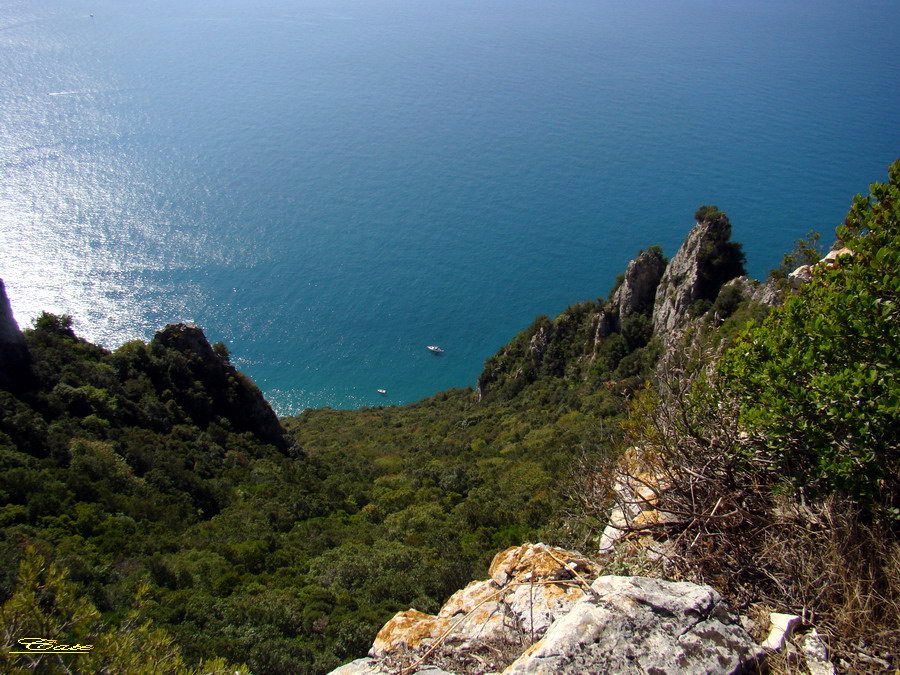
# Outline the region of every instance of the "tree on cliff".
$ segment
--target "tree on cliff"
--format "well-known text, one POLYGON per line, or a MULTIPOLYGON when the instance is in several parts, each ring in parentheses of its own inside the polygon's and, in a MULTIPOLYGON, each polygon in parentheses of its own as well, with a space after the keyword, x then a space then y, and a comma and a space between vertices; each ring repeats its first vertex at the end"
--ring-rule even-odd
POLYGON ((700 253, 698 260, 698 275, 697 298, 712 302, 723 284, 734 278, 745 274, 745 256, 741 242, 731 242, 731 224, 725 212, 721 211, 715 205, 703 205, 694 213, 698 223, 709 223, 711 232, 717 235, 708 239, 700 253))

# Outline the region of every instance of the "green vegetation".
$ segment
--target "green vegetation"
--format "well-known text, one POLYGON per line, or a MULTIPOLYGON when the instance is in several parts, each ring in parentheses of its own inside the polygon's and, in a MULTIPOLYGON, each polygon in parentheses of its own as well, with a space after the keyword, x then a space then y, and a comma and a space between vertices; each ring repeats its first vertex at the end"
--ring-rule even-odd
MULTIPOLYGON (((742 607, 757 603, 792 611, 810 608, 838 633, 889 645, 900 610, 897 535, 900 462, 897 449, 898 387, 898 162, 887 185, 874 185, 871 198, 858 197, 838 236, 855 254, 816 270, 812 281, 774 310, 751 300, 752 283, 721 284, 743 272, 744 256, 724 212, 706 205, 695 214, 715 232, 698 258, 703 287, 684 341, 666 351, 652 328, 652 300, 620 316, 614 287, 607 300, 579 302, 553 318, 542 316, 486 362, 476 389, 450 390, 407 406, 344 411, 324 409, 277 421, 254 384, 233 368, 225 344, 210 345, 197 329, 169 326, 148 344, 133 341, 111 352, 77 338, 69 317, 42 314, 24 335, 31 358, 29 381, 0 394, 0 635, 8 648, 27 632, 35 636, 94 645, 92 653, 30 663, 3 653, 0 668, 48 672, 233 672, 245 666, 255 673, 322 673, 365 653, 379 627, 397 610, 436 611, 451 593, 482 576, 496 551, 528 540, 587 547, 602 528, 610 503, 611 470, 625 445, 653 448, 672 486, 661 507, 689 515, 676 542, 675 576, 711 581, 742 607), (829 561, 822 584, 807 561, 829 561), (851 589, 845 570, 868 581, 851 589)), ((815 258, 811 238, 784 265, 815 258)), ((664 261, 657 246, 647 252, 664 261)))
POLYGON ((698 316, 707 310, 718 294, 719 290, 725 282, 745 274, 745 257, 741 243, 730 241, 731 225, 726 213, 721 211, 715 206, 702 206, 694 215, 698 223, 709 223, 713 236, 708 238, 703 249, 699 254, 697 294, 698 300, 705 303, 694 308, 691 315, 698 316))
MULTIPOLYGON (((11 601, 26 582, 14 572, 20 564, 52 565, 56 579, 87 608, 92 626, 63 636, 108 645, 101 638, 147 624, 188 668, 215 657, 246 664, 254 673, 322 673, 366 652, 377 630, 394 612, 411 607, 434 612, 451 593, 484 573, 491 558, 500 549, 534 538, 559 542, 571 535, 562 520, 574 457, 608 452, 600 439, 623 409, 630 383, 638 383, 652 361, 648 317, 635 315, 618 334, 595 340, 599 303, 580 303, 553 320, 541 317, 532 329, 548 338, 523 378, 508 369, 519 366, 507 355, 488 363, 501 386, 481 402, 471 389, 447 391, 409 406, 343 411, 315 410, 277 424, 252 383, 231 367, 227 348, 220 343, 210 346, 196 329, 170 326, 147 344, 132 341, 111 353, 74 336, 69 318, 43 314, 25 334, 34 372, 34 386, 19 396, 0 390, 0 602, 11 601), (44 562, 31 564, 26 545, 44 562)), ((18 613, 37 616, 42 605, 36 600, 18 613)), ((5 626, 9 640, 26 623, 5 626)))
POLYGON ((800 266, 816 264, 822 257, 820 246, 821 235, 817 232, 809 232, 805 238, 798 241, 794 250, 784 255, 780 267, 770 270, 769 278, 780 282, 800 266))
POLYGON ((748 428, 755 431, 767 457, 789 481, 813 494, 837 492, 869 505, 879 503, 900 516, 900 458, 898 454, 898 420, 900 416, 900 348, 900 161, 891 167, 889 184, 873 184, 871 197, 857 196, 845 224, 837 229, 837 236, 854 255, 841 257, 834 265, 818 267, 811 281, 761 323, 742 334, 721 365, 727 382, 742 403, 742 417, 748 428))
POLYGON ((143 610, 146 585, 139 588, 132 608, 116 628, 105 627, 99 620, 100 614, 77 585, 67 579, 65 571, 29 547, 21 563, 15 591, 0 607, 0 639, 5 648, 0 654, 0 664, 5 672, 28 671, 69 673, 74 671, 88 673, 129 673, 150 675, 162 672, 178 675, 249 675, 247 668, 226 663, 224 659, 203 660, 195 667, 189 666, 172 637, 145 618, 143 610), (79 653, 62 656, 30 654, 23 658, 8 652, 28 648, 19 642, 22 638, 34 640, 37 635, 44 640, 54 640, 53 649, 63 645, 77 649, 79 653), (30 664, 23 668, 17 662, 30 664))

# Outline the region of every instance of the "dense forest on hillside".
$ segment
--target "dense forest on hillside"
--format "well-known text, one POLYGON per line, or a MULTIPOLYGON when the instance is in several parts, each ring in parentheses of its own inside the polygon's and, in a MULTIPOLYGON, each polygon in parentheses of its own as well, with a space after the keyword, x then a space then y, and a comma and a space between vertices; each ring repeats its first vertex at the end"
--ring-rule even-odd
MULTIPOLYGON (((352 411, 321 409, 278 421, 253 383, 232 367, 224 344, 210 345, 198 327, 168 326, 147 344, 134 341, 110 352, 76 337, 68 317, 43 314, 24 334, 27 356, 0 394, 0 666, 7 671, 32 668, 34 657, 8 654, 23 635, 96 645, 90 654, 44 658, 39 665, 50 672, 231 672, 242 663, 254 673, 323 673, 366 652, 377 629, 397 610, 436 611, 451 593, 481 575, 497 550, 535 539, 591 551, 611 502, 604 492, 586 494, 585 479, 608 473, 628 443, 660 443, 651 431, 665 402, 665 377, 681 371, 677 354, 712 353, 722 364, 714 378, 698 366, 691 382, 714 382, 719 391, 696 389, 683 400, 701 412, 705 401, 735 401, 734 421, 755 444, 750 465, 739 465, 771 493, 844 498, 890 541, 896 541, 900 488, 897 436, 898 400, 897 295, 900 290, 899 161, 891 169, 891 182, 856 200, 837 238, 854 252, 797 291, 781 271, 774 271, 767 288, 785 305, 770 311, 751 282, 727 283, 743 273, 743 256, 723 212, 703 206, 696 218, 724 233, 697 253, 699 289, 683 313, 684 339, 674 342, 654 328, 654 298, 667 261, 657 246, 642 252, 605 298, 576 303, 554 318, 542 316, 487 361, 475 388, 445 391, 413 404, 352 411)), ((786 260, 815 262, 815 248, 807 242, 786 260)), ((663 277, 670 290, 682 280, 663 277)))
MULTIPOLYGON (((603 434, 612 433, 630 387, 639 382, 639 367, 626 364, 629 378, 616 379, 620 359, 607 359, 603 368, 590 364, 572 327, 603 307, 600 301, 575 305, 555 320, 539 320, 559 329, 553 346, 565 352, 571 366, 532 380, 525 389, 479 403, 472 389, 447 391, 411 405, 350 411, 319 409, 282 421, 286 435, 272 431, 270 413, 254 396, 255 387, 232 368, 221 344, 211 349, 197 328, 169 327, 146 345, 135 341, 110 352, 75 337, 67 318, 43 314, 25 334, 33 375, 17 393, 0 392, 0 454, 2 599, 14 596, 20 563, 60 566, 77 595, 91 604, 111 627, 133 612, 171 636, 188 663, 221 655, 258 673, 324 672, 365 651, 375 632, 395 611, 412 606, 432 611, 457 588, 483 572, 497 549, 533 538, 566 539, 567 529, 561 518, 574 457, 604 451, 603 434)), ((31 624, 20 616, 4 630, 9 641, 31 624)), ((99 625, 83 627, 79 639, 88 643, 99 625)), ((64 626, 66 617, 55 616, 50 625, 64 626)))

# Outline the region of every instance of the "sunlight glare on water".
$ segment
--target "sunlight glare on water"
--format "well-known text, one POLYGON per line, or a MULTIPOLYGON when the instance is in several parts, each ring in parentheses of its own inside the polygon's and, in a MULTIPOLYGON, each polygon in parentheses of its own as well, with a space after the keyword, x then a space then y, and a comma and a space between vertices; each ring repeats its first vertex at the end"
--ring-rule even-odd
POLYGON ((355 407, 409 402, 450 387, 473 385, 485 359, 543 312, 554 316, 572 302, 603 296, 637 250, 659 243, 672 256, 701 204, 716 204, 729 214, 753 275, 762 276, 809 229, 829 234, 845 214, 853 193, 882 178, 900 148, 900 60, 896 4, 878 0, 863 14, 839 0, 824 0, 812 13, 802 0, 745 2, 576 0, 551 5, 533 0, 402 0, 386 5, 359 0, 212 0, 139 2, 116 0, 9 0, 0 9, 0 271, 18 321, 25 326, 42 311, 72 314, 79 335, 112 348, 132 339, 148 339, 167 322, 197 322, 212 341, 226 341, 237 365, 253 377, 283 415, 316 406, 355 407), (425 350, 428 343, 446 348, 440 359, 425 350))

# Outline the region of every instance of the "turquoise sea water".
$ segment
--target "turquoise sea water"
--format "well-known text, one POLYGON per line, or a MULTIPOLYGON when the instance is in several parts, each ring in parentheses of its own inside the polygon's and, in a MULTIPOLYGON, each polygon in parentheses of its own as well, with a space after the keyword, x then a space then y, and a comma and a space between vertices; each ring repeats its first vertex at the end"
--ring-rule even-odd
POLYGON ((485 359, 540 313, 555 314, 574 301, 605 296, 615 276, 642 247, 658 243, 672 256, 701 204, 716 204, 729 214, 754 276, 762 275, 808 230, 832 234, 855 194, 886 175, 886 166, 900 154, 900 7, 895 0, 754 0, 543 0, 155 0, 8 0, 0 5, 0 272, 21 325, 43 310, 71 313, 79 334, 112 348, 132 338, 147 339, 166 322, 193 321, 231 348, 236 364, 255 379, 282 415, 317 406, 348 407, 409 402, 449 387, 473 385, 485 359), (429 343, 444 347, 442 357, 428 353, 429 343))

